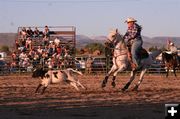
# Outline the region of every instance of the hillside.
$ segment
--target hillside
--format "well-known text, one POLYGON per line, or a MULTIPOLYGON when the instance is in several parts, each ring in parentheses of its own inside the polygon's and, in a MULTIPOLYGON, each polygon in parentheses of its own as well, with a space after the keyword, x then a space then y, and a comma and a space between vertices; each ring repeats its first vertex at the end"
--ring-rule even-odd
MULTIPOLYGON (((180 37, 155 37, 151 38, 144 36, 143 35, 143 39, 144 43, 143 42, 143 47, 148 48, 154 46, 161 47, 166 46, 167 39, 168 39, 172 40, 175 44, 176 46, 180 47, 180 37)), ((105 36, 94 36, 90 37, 83 35, 76 35, 76 42, 77 48, 81 48, 90 43, 104 43, 107 39, 107 37, 105 36)), ((5 45, 10 46, 8 47, 12 47, 14 44, 14 42, 16 38, 16 33, 0 33, 0 46, 5 45)))
POLYGON ((0 33, 0 46, 5 45, 9 46, 10 47, 11 47, 15 44, 16 34, 17 33, 0 33))

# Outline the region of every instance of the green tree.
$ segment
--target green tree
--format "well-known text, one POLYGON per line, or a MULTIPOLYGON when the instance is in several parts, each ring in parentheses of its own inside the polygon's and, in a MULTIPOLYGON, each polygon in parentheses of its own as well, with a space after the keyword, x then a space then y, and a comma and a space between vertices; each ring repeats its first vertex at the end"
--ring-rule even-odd
POLYGON ((103 53, 104 53, 104 49, 105 49, 104 45, 100 43, 91 43, 85 46, 85 48, 89 50, 91 53, 97 50, 98 50, 103 53))
POLYGON ((6 45, 4 45, 0 47, 0 51, 3 52, 7 52, 8 54, 9 50, 9 47, 6 45))
POLYGON ((158 50, 157 46, 153 46, 149 48, 148 51, 152 52, 153 51, 157 51, 158 50))

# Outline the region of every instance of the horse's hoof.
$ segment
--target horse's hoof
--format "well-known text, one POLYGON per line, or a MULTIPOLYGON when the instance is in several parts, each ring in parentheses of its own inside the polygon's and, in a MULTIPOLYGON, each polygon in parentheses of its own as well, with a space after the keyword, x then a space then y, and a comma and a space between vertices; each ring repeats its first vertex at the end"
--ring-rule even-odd
POLYGON ((114 89, 116 86, 115 82, 112 82, 111 84, 114 89))
POLYGON ((104 79, 101 85, 101 88, 107 87, 106 86, 107 81, 105 80, 104 79))
POLYGON ((101 88, 107 87, 106 86, 106 84, 102 83, 101 88))
POLYGON ((124 92, 128 89, 125 88, 122 88, 121 91, 124 92))
POLYGON ((134 91, 138 91, 138 86, 137 85, 131 90, 134 91))

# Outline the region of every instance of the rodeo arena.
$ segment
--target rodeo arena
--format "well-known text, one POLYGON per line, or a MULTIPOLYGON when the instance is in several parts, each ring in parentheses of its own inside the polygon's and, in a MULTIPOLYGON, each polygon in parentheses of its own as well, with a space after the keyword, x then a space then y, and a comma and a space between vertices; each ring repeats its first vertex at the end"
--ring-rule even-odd
POLYGON ((180 103, 180 69, 176 61, 180 53, 178 50, 177 58, 176 60, 168 52, 160 51, 148 52, 147 56, 143 55, 141 61, 142 67, 137 70, 131 70, 130 66, 128 62, 127 54, 124 49, 126 47, 123 40, 116 30, 109 34, 110 37, 118 39, 116 45, 110 45, 111 38, 104 44, 105 48, 105 54, 100 56, 90 55, 77 55, 76 52, 77 48, 76 35, 76 27, 72 26, 62 26, 26 27, 23 26, 18 28, 13 51, 9 56, 2 52, 0 56, 0 119, 72 119, 86 119, 88 118, 95 119, 164 119, 165 111, 164 105, 170 103, 180 103), (166 59, 166 55, 170 55, 173 59, 166 59))

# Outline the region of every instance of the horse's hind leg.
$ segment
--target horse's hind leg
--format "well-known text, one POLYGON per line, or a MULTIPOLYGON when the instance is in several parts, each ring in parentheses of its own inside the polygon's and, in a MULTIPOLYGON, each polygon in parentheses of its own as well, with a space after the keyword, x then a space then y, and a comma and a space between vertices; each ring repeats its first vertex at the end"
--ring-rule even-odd
POLYGON ((176 72, 176 68, 174 66, 173 70, 174 76, 177 77, 176 72))
POLYGON ((144 78, 145 72, 146 74, 147 69, 145 69, 141 71, 140 78, 138 82, 132 90, 135 91, 137 91, 139 86, 142 82, 144 78))
POLYGON ((169 68, 167 68, 166 77, 167 78, 169 74, 169 68))
POLYGON ((44 93, 47 87, 44 86, 41 93, 42 95, 44 93))
POLYGON ((131 75, 130 79, 126 85, 120 90, 124 91, 127 90, 129 86, 135 78, 136 70, 132 71, 131 70, 131 75))
POLYGON ((35 93, 37 93, 39 89, 42 85, 43 84, 39 84, 37 88, 36 89, 35 93))

